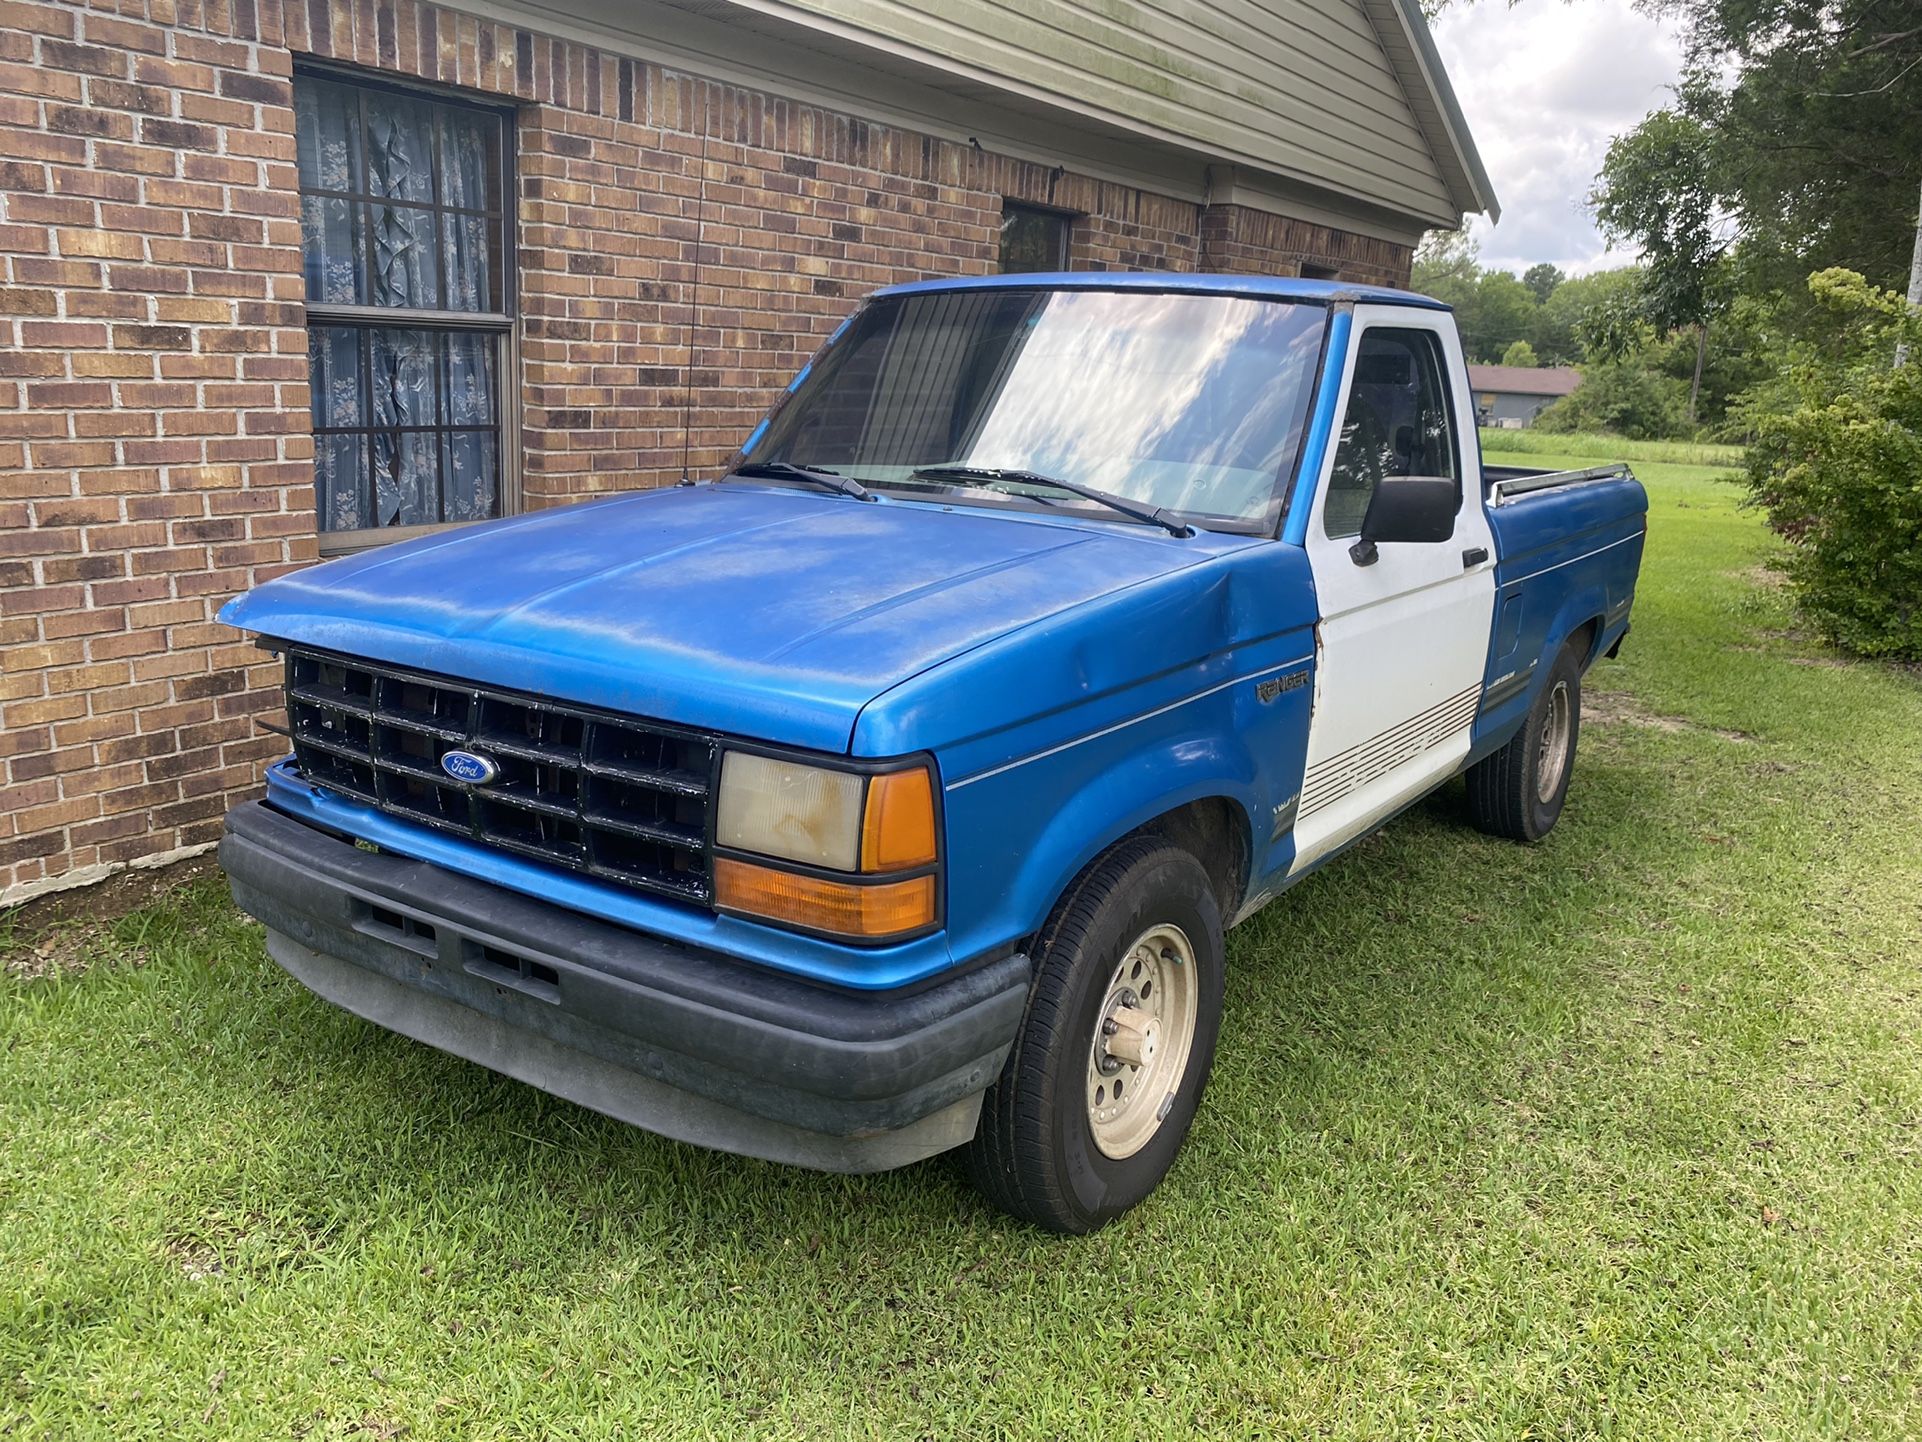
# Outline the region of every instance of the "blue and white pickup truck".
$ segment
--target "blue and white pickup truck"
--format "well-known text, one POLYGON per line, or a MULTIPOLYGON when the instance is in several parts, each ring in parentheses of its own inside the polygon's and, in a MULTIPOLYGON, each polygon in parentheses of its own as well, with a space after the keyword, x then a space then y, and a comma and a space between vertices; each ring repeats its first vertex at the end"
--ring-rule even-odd
POLYGON ((1078 274, 941 281, 879 291, 824 345, 717 481, 640 492, 417 539, 283 577, 231 602, 221 614, 284 658, 292 753, 229 819, 221 853, 239 904, 265 924, 272 956, 318 994, 385 1026, 671 1138, 827 1170, 874 1171, 965 1146, 975 1180, 1005 1209, 1062 1232, 1088 1232, 1145 1198, 1169 1169, 1197 1110, 1222 1028, 1224 931, 1457 774, 1476 825, 1525 842, 1542 838, 1562 812, 1577 744, 1582 676, 1626 634, 1645 530, 1645 492, 1624 468, 1542 475, 1483 467, 1457 329, 1447 308, 1410 294, 1288 278, 1078 274))

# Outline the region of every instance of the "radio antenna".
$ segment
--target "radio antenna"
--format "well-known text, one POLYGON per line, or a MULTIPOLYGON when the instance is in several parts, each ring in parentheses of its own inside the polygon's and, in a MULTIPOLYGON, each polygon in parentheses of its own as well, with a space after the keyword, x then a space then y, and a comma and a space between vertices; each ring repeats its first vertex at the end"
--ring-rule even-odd
POLYGON ((699 157, 700 174, 697 203, 694 253, 685 341, 685 372, 682 414, 683 443, 682 468, 679 485, 690 485, 691 407, 694 381, 693 364, 702 268, 702 252, 706 206, 708 147, 711 124, 712 82, 701 81, 703 100, 701 115, 702 130, 699 157))

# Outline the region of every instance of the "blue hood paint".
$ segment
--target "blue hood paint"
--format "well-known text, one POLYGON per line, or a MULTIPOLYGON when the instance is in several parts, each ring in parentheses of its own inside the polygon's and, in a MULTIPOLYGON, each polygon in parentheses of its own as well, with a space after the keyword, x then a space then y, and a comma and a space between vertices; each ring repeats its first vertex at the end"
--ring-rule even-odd
MULTIPOLYGON (((638 493, 479 526, 364 553, 280 578, 228 603, 220 619, 264 635, 611 709, 811 749, 846 751, 864 705, 932 667, 1034 622, 1251 544, 1248 537, 1203 534, 1184 541, 1145 527, 887 501, 868 503, 793 488, 730 483, 638 493)), ((903 727, 889 727, 889 739, 907 750, 919 745, 903 727)))

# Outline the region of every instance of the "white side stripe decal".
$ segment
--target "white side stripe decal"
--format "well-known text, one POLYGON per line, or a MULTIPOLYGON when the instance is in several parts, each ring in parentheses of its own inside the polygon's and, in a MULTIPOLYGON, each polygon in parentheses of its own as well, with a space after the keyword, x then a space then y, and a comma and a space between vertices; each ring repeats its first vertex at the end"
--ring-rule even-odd
POLYGON ((1373 781, 1471 723, 1478 708, 1482 686, 1478 682, 1424 712, 1361 743, 1310 767, 1302 786, 1297 822, 1373 781))

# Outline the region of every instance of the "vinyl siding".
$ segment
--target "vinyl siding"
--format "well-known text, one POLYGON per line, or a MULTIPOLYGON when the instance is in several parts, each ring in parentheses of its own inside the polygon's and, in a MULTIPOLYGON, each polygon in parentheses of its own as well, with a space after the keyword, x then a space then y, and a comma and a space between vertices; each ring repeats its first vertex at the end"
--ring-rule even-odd
POLYGON ((997 79, 1065 100, 1114 121, 1192 144, 1196 149, 1419 217, 1453 224, 1460 213, 1361 0, 976 0, 784 0, 777 13, 867 32, 891 46, 923 54, 962 77, 997 79))

